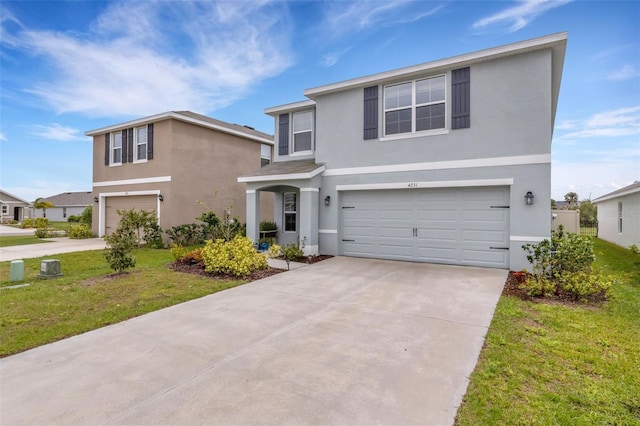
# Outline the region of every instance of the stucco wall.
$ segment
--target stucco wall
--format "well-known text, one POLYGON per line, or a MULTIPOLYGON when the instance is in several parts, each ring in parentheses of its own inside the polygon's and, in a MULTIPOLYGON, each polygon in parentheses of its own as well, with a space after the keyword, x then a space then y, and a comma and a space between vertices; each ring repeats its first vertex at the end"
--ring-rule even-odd
POLYGON ((552 215, 555 216, 552 222, 552 229, 555 230, 561 225, 562 225, 565 232, 578 233, 580 232, 580 210, 552 210, 552 215))
POLYGON ((633 244, 640 247, 640 192, 600 202, 597 204, 598 210, 598 237, 607 241, 614 243, 623 247, 628 247, 633 244), (622 202, 622 218, 623 220, 622 233, 618 232, 618 202, 622 202))

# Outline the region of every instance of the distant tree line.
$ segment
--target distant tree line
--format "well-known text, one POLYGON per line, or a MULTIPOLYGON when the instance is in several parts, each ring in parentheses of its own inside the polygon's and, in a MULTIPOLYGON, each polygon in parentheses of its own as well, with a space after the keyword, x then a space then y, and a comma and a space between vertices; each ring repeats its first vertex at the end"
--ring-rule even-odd
MULTIPOLYGON (((590 199, 586 199, 579 201, 579 197, 577 193, 573 192, 569 192, 563 197, 566 204, 563 208, 570 210, 580 210, 580 225, 586 227, 595 226, 597 222, 597 207, 590 199)), ((551 208, 554 209, 558 208, 556 200, 551 199, 551 208)))

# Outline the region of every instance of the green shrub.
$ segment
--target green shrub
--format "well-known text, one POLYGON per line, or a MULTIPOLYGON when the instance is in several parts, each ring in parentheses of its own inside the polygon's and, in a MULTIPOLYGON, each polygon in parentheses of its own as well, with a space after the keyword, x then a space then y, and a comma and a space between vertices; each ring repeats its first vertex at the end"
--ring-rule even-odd
POLYGON ((67 219, 68 222, 71 223, 79 223, 82 217, 74 215, 70 215, 67 219))
POLYGON ((138 247, 145 245, 151 248, 163 248, 162 235, 162 231, 157 222, 157 217, 154 211, 136 210, 132 209, 130 210, 118 210, 118 213, 121 217, 118 228, 125 228, 129 229, 134 233, 138 247))
POLYGON ((173 245, 172 243, 170 250, 171 254, 175 261, 179 261, 180 260, 184 257, 187 252, 187 251, 182 245, 174 243, 173 245))
POLYGON ((174 244, 185 246, 189 246, 204 243, 209 225, 205 225, 192 223, 190 224, 186 224, 175 226, 165 231, 173 243, 174 244))
POLYGON ((51 228, 40 227, 35 229, 34 235, 39 238, 49 238, 64 237, 68 236, 68 230, 64 230, 51 228))
POLYGON ((282 257, 286 260, 295 261, 299 258, 304 256, 304 250, 296 243, 289 243, 282 248, 282 257))
POLYGON ((277 231, 277 225, 275 222, 267 221, 261 221, 259 225, 259 230, 262 231, 277 231))
POLYGON ((137 244, 137 240, 136 235, 133 229, 129 227, 119 225, 115 232, 105 237, 107 248, 105 252, 105 257, 111 268, 117 272, 121 272, 128 268, 135 267, 136 262, 134 257, 132 255, 133 250, 137 244))
POLYGON ((599 273, 580 272, 574 273, 570 272, 566 272, 558 276, 558 285, 560 290, 570 298, 575 301, 580 301, 585 302, 591 299, 602 300, 606 299, 613 283, 612 279, 606 277, 599 273))
POLYGON ((533 275, 528 277, 519 287, 520 289, 524 290, 529 297, 549 297, 555 294, 556 288, 556 284, 546 277, 533 275))
POLYGON ((27 218, 22 221, 21 228, 25 229, 26 228, 44 228, 48 226, 49 222, 48 218, 27 218))
POLYGON ((74 239, 85 239, 93 237, 93 233, 91 227, 85 224, 78 225, 71 225, 68 232, 69 238, 74 239))
POLYGON ((80 222, 89 225, 93 224, 92 223, 92 205, 88 205, 83 211, 80 216, 80 222))
POLYGON ((24 218, 21 224, 21 228, 25 229, 28 228, 32 228, 34 223, 34 220, 30 218, 24 218))
POLYGON ((558 275, 567 272, 586 272, 590 271, 592 262, 595 260, 592 241, 590 237, 580 235, 573 233, 565 234, 561 225, 558 230, 552 231, 551 239, 546 239, 536 244, 526 244, 521 247, 527 252, 527 259, 532 265, 532 273, 537 276, 541 276, 552 280, 558 275))
POLYGON ((215 274, 225 274, 237 276, 245 276, 256 270, 268 268, 266 257, 261 254, 256 252, 250 239, 242 236, 237 236, 229 241, 221 239, 207 241, 205 246, 201 252, 206 271, 215 274))
POLYGON ((282 247, 277 244, 273 244, 269 246, 268 252, 268 256, 271 258, 277 258, 281 256, 282 254, 282 247))

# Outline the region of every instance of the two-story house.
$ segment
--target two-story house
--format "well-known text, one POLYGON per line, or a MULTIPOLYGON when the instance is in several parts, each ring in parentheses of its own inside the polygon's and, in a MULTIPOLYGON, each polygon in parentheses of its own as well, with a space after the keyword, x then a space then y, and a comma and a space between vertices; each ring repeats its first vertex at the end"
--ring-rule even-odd
POLYGON ((258 240, 259 193, 274 192, 274 217, 280 228, 279 243, 301 242, 307 254, 326 254, 517 269, 528 266, 522 245, 549 237, 551 222, 550 208, 551 144, 568 34, 560 33, 305 90, 306 100, 264 110, 275 119, 275 155, 273 164, 237 179, 247 185, 247 235, 258 240))
MULTIPOLYGON (((249 127, 228 123, 188 111, 163 113, 89 131, 84 134, 93 137, 93 232, 101 237, 115 230, 120 219, 118 210, 130 209, 155 211, 162 229, 194 222, 209 207, 221 218, 230 209, 231 216, 245 221, 245 188, 236 181, 238 176, 270 163, 272 158, 273 137, 249 127)), ((273 196, 266 194, 261 200, 264 220, 272 220, 273 196)))

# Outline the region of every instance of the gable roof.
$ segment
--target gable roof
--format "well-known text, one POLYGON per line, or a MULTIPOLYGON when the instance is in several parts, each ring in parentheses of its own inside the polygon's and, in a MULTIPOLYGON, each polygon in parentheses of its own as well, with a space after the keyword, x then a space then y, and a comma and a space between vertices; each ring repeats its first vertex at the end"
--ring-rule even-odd
POLYGON ((256 182, 273 181, 285 179, 309 179, 321 173, 326 169, 324 163, 317 163, 313 160, 296 160, 292 161, 275 162, 263 167, 251 174, 239 177, 237 182, 256 182))
POLYGON ((71 206, 87 206, 92 204, 92 191, 82 192, 67 192, 58 194, 50 197, 44 198, 45 202, 46 201, 52 202, 56 207, 71 206))
POLYGON ((602 202, 608 200, 615 198, 632 194, 640 191, 640 181, 636 181, 630 185, 624 187, 604 195, 593 200, 594 203, 602 202))
POLYGON ((170 119, 178 120, 203 127, 238 136, 258 142, 273 145, 273 136, 256 130, 252 127, 229 123, 206 116, 189 111, 170 111, 154 115, 89 131, 84 132, 86 136, 94 136, 125 128, 143 125, 154 122, 170 119))
POLYGON ((21 203, 30 204, 30 202, 9 193, 3 190, 0 190, 0 202, 7 203, 5 204, 12 203, 21 203))

